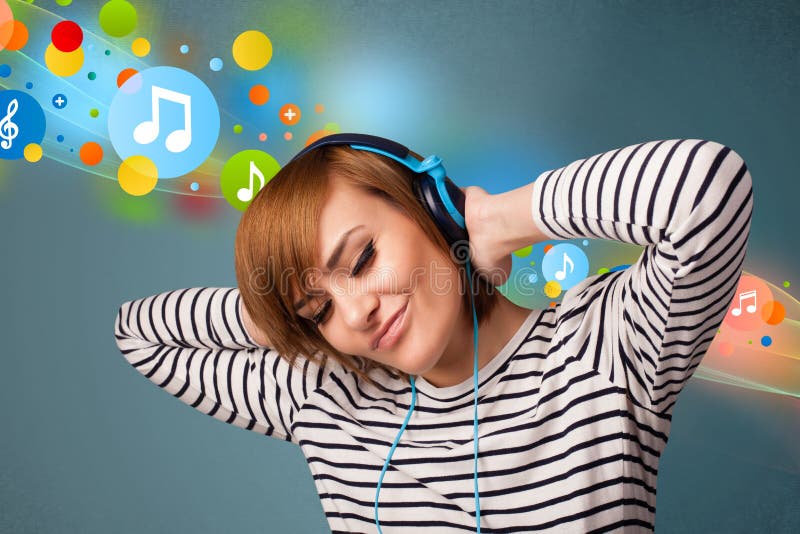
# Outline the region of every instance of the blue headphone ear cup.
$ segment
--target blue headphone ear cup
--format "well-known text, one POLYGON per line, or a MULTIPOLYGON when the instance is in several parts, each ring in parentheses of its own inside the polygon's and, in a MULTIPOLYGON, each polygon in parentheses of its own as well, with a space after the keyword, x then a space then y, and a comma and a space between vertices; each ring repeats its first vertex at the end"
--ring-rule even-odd
MULTIPOLYGON (((450 215, 440 197, 434 179, 428 175, 419 175, 412 183, 412 188, 416 197, 425 208, 445 238, 452 251, 453 258, 457 261, 462 262, 469 259, 468 244, 468 233, 466 229, 461 227, 450 215)), ((449 178, 445 178, 445 187, 453 204, 463 217, 465 210, 465 195, 449 178)))

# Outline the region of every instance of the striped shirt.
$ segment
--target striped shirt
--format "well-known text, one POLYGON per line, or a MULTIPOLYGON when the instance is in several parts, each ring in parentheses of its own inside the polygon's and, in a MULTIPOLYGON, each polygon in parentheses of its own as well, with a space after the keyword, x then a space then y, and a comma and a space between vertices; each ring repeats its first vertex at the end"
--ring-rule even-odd
MULTIPOLYGON (((605 152, 541 174, 534 183, 531 208, 535 223, 553 240, 584 238, 610 239, 646 247, 630 268, 587 277, 569 289, 555 307, 531 311, 521 328, 479 373, 479 448, 478 469, 482 533, 545 532, 654 531, 659 458, 667 443, 676 398, 701 361, 733 299, 745 255, 753 205, 751 178, 743 159, 728 147, 711 141, 682 139, 648 142, 605 152)), ((377 532, 373 515, 376 486, 384 461, 410 406, 412 388, 378 369, 379 387, 368 384, 332 361, 321 368, 304 357, 292 368, 274 350, 256 345, 243 328, 239 289, 203 287, 171 291, 122 304, 115 323, 116 341, 126 360, 151 381, 189 405, 223 422, 300 445, 311 472, 332 532, 377 532)), ((476 530, 473 471, 473 377, 451 387, 437 387, 418 377, 416 406, 381 485, 379 518, 383 531, 472 532, 476 530)))

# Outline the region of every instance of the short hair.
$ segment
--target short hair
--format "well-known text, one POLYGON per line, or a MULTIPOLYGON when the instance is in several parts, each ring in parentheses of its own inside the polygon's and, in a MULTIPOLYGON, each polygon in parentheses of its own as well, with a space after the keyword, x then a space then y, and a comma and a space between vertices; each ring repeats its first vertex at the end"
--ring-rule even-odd
MULTIPOLYGON (((433 220, 414 194, 411 182, 422 177, 393 159, 369 151, 357 150, 345 145, 329 145, 318 148, 287 164, 258 192, 241 217, 235 240, 235 269, 242 302, 256 327, 263 331, 273 349, 295 367, 298 358, 308 358, 323 367, 329 356, 360 378, 375 384, 369 373, 379 367, 392 376, 405 379, 405 374, 390 366, 362 356, 342 353, 329 344, 311 320, 300 316, 295 312, 290 289, 302 293, 306 282, 300 275, 316 268, 317 238, 321 212, 330 180, 341 179, 375 197, 385 200, 411 218, 458 269, 462 288, 473 288, 461 291, 467 311, 471 309, 470 295, 472 291, 478 325, 486 319, 499 300, 498 292, 487 278, 472 274, 472 286, 468 285, 467 274, 433 220)), ((417 153, 410 152, 413 157, 423 160, 417 153)))

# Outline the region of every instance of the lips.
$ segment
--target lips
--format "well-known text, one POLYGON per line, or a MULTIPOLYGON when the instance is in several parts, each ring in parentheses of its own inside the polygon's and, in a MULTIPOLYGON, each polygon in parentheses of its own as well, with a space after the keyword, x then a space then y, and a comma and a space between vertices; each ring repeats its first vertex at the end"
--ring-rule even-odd
POLYGON ((394 326, 399 317, 404 313, 408 305, 407 301, 400 309, 391 316, 381 328, 375 338, 373 338, 372 349, 375 350, 378 348, 378 345, 383 337, 392 326, 394 326))

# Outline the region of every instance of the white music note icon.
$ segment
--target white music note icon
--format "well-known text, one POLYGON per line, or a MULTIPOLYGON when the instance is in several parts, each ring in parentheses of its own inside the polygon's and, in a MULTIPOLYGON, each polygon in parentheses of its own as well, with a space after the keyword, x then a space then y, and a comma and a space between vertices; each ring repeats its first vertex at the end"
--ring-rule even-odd
POLYGON ((746 311, 749 313, 755 313, 756 309, 756 301, 757 291, 755 290, 744 292, 739 294, 739 302, 738 307, 733 309, 731 312, 733 316, 740 316, 742 312, 741 308, 742 300, 747 299, 752 297, 753 303, 746 306, 746 311))
POLYGON ((265 185, 265 179, 262 172, 260 170, 251 159, 250 164, 249 181, 249 187, 240 188, 237 192, 237 198, 243 202, 248 202, 253 199, 254 195, 253 184, 253 177, 257 175, 261 182, 261 184, 258 190, 260 191, 265 185))
POLYGON ((168 151, 174 153, 183 152, 190 146, 192 137, 191 122, 191 96, 186 94, 153 85, 152 90, 152 108, 151 112, 152 120, 142 122, 134 128, 133 137, 138 144, 150 144, 158 138, 160 129, 160 109, 159 102, 163 100, 170 101, 182 105, 184 110, 184 127, 176 129, 167 136, 165 144, 168 151))
POLYGON ((12 120, 18 109, 18 100, 15 98, 10 101, 7 108, 6 115, 0 119, 0 147, 5 150, 11 149, 13 141, 17 136, 19 132, 19 127, 12 120))
POLYGON ((554 277, 558 280, 564 280, 566 277, 566 266, 568 262, 571 267, 571 271, 574 271, 574 265, 573 261, 569 257, 566 252, 563 255, 563 259, 564 261, 562 266, 562 270, 557 270, 554 277))

